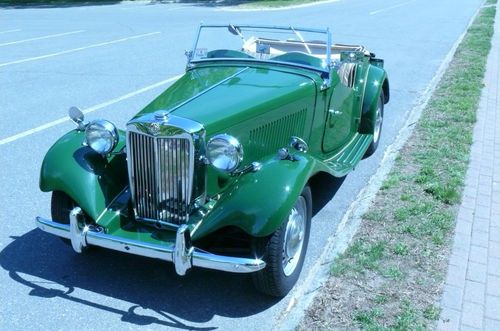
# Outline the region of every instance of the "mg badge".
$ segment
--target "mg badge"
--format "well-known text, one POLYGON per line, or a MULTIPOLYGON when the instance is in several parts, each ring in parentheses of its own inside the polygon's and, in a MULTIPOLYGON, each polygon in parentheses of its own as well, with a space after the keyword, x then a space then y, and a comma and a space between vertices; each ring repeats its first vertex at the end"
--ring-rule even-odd
POLYGON ((153 135, 157 135, 160 131, 160 124, 158 123, 152 123, 150 127, 149 128, 149 132, 153 135))

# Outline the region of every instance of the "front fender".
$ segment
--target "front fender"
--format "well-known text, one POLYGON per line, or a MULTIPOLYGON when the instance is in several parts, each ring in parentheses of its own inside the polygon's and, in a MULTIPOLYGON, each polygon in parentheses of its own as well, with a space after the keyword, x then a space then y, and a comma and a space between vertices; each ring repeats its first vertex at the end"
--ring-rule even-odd
POLYGON ((280 160, 276 158, 270 158, 263 162, 261 170, 245 174, 238 178, 216 203, 213 208, 205 217, 198 228, 193 234, 193 239, 195 240, 226 226, 236 226, 252 236, 259 237, 270 235, 279 227, 295 203, 302 190, 318 166, 317 162, 314 158, 307 154, 300 153, 300 155, 295 155, 296 161, 280 160))
POLYGON ((383 68, 371 65, 370 64, 367 78, 363 100, 361 124, 360 122, 359 132, 365 134, 373 134, 375 123, 375 114, 377 103, 381 93, 384 93, 384 103, 389 102, 389 87, 387 75, 383 68))
MULTIPOLYGON (((84 132, 73 130, 62 137, 49 149, 42 163, 39 186, 41 190, 45 192, 58 190, 66 193, 95 221, 108 204, 128 185, 126 158, 125 154, 118 154, 105 158, 88 147, 82 145, 84 138, 84 132)), ((123 147, 125 140, 124 132, 120 132, 120 141, 115 150, 119 150, 123 147)))

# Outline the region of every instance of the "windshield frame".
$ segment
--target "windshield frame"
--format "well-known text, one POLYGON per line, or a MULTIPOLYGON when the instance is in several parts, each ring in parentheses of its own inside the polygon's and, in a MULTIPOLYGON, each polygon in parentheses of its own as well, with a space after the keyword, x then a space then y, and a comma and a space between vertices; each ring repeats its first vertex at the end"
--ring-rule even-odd
POLYGON ((220 61, 242 61, 277 64, 303 68, 322 72, 328 74, 331 67, 331 46, 332 48, 331 34, 329 28, 322 29, 308 28, 289 26, 260 25, 246 24, 232 25, 234 24, 208 24, 200 23, 191 50, 186 52, 187 60, 187 68, 191 67, 197 63, 220 61), (301 32, 324 34, 325 36, 325 40, 320 40, 320 42, 325 44, 325 64, 323 68, 290 62, 281 61, 269 59, 248 58, 236 58, 238 59, 224 58, 194 59, 202 30, 205 28, 229 28, 232 27, 238 29, 256 29, 275 30, 289 31, 291 34, 295 34, 301 38, 300 33, 301 32))

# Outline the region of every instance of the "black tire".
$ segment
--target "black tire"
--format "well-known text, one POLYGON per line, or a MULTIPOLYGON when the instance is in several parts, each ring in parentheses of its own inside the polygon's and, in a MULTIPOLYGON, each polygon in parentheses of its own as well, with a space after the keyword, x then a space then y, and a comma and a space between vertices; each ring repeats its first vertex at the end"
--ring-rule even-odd
MULTIPOLYGON (((76 206, 76 202, 65 193, 61 191, 53 191, 51 201, 51 211, 52 221, 63 224, 69 224, 70 222, 69 215, 70 211, 76 206)), ((68 239, 59 237, 66 245, 71 245, 71 241, 68 239)))
POLYGON ((376 115, 376 122, 374 125, 374 138, 370 145, 369 146, 364 155, 364 158, 368 157, 375 153, 376 149, 377 150, 382 132, 383 121, 384 115, 384 95, 382 91, 381 91, 378 102, 376 111, 380 110, 380 116, 381 116, 379 124, 377 124, 377 112, 376 115), (379 127, 378 132, 378 134, 376 134, 377 126, 379 127))
POLYGON ((252 274, 254 286, 261 292, 268 295, 276 297, 284 297, 293 287, 296 283, 298 279, 303 265, 309 239, 310 227, 312 215, 312 197, 310 188, 306 185, 296 203, 283 223, 273 234, 267 237, 254 239, 254 250, 257 255, 262 257, 266 263, 266 268, 252 274), (287 225, 290 221, 290 217, 293 210, 297 208, 298 204, 303 204, 301 198, 305 200, 305 221, 304 235, 300 252, 296 261, 290 274, 286 275, 285 271, 284 260, 286 258, 285 245, 285 236, 287 232, 287 225))

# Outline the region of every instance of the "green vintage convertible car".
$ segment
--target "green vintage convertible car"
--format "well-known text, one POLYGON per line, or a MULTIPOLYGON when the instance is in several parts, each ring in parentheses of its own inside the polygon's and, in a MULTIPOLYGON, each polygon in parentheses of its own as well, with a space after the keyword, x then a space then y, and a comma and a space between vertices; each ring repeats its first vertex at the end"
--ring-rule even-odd
POLYGON ((192 266, 238 273, 251 273, 257 289, 269 295, 285 296, 295 284, 301 271, 308 244, 312 209, 311 178, 325 173, 338 177, 344 176, 354 168, 361 159, 374 153, 379 144, 385 105, 389 100, 389 83, 381 60, 362 46, 332 44, 329 30, 291 27, 240 25, 203 25, 199 27, 192 50, 186 52, 187 66, 185 74, 128 122, 125 130, 118 130, 111 122, 100 119, 86 122, 77 107, 70 108, 70 117, 78 126, 57 141, 46 154, 41 170, 40 187, 43 192, 52 192, 51 220, 37 216, 36 224, 41 230, 63 237, 79 254, 89 246, 98 246, 114 250, 173 262, 177 274, 184 275, 192 266))

